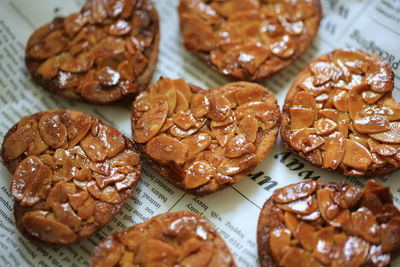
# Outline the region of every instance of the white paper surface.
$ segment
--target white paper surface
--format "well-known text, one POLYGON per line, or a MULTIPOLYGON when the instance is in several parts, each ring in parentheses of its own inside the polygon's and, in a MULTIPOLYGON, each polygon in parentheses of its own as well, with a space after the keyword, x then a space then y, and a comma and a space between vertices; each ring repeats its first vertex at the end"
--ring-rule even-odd
MULTIPOLYGON (((354 186, 363 186, 365 180, 337 175, 315 168, 286 150, 279 139, 276 145, 267 157, 250 176, 237 184, 222 191, 203 198, 195 197, 175 188, 146 166, 135 193, 116 218, 99 232, 81 243, 63 249, 49 249, 38 246, 21 236, 16 229, 12 212, 13 201, 9 191, 11 176, 2 163, 0 169, 0 266, 90 266, 92 249, 104 237, 136 223, 140 223, 155 215, 169 211, 190 210, 198 213, 207 218, 223 237, 233 252, 238 266, 258 266, 256 238, 256 228, 260 209, 267 198, 279 187, 306 179, 316 179, 340 182, 344 180, 354 186)), ((73 109, 90 113, 100 117, 130 137, 130 107, 113 106, 105 107, 72 102, 56 97, 33 84, 24 64, 24 50, 26 41, 34 29, 51 20, 56 16, 64 16, 79 10, 84 0, 0 0, 0 140, 2 140, 7 130, 23 116, 47 109, 73 109)), ((353 46, 375 53, 390 62, 396 74, 395 99, 400 100, 400 0, 322 0, 324 15, 317 38, 308 52, 287 69, 270 79, 265 85, 275 92, 281 107, 288 88, 295 76, 312 59, 335 48, 353 46)), ((178 0, 154 0, 161 18, 161 37, 159 61, 152 81, 156 80, 161 76, 176 78, 183 78, 192 83, 206 88, 221 85, 229 81, 212 70, 183 47, 179 32, 179 26, 176 8, 178 0)), ((400 171, 378 180, 384 184, 389 185, 394 196, 395 205, 400 207, 400 171)), ((400 267, 400 259, 391 265, 400 267)))

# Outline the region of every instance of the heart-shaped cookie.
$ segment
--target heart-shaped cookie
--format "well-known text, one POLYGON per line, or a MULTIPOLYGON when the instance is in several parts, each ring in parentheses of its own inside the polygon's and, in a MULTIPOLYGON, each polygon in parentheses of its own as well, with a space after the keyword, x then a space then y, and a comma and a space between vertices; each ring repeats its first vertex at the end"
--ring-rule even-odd
POLYGON ((146 0, 89 0, 79 13, 74 13, 65 18, 58 18, 36 30, 29 38, 26 49, 26 65, 35 81, 44 88, 64 97, 96 104, 108 104, 124 99, 132 99, 134 94, 139 90, 146 88, 151 79, 157 62, 159 38, 159 21, 157 11, 151 2, 146 0))
POLYGON ((352 176, 381 176, 392 172, 400 167, 400 106, 392 97, 392 91, 394 87, 394 74, 389 64, 377 56, 353 49, 341 49, 324 55, 314 60, 298 76, 287 95, 283 109, 281 135, 287 146, 314 165, 333 171, 352 176))
POLYGON ((180 0, 179 8, 180 24, 184 45, 213 68, 223 75, 237 79, 250 81, 263 80, 286 67, 306 51, 314 39, 318 31, 320 20, 322 16, 320 0, 276 0, 272 1, 258 0, 180 0))
POLYGON ((204 195, 220 190, 242 179, 263 160, 275 142, 280 122, 280 112, 274 95, 267 89, 257 84, 245 82, 231 83, 220 87, 204 90, 198 87, 187 83, 183 79, 173 80, 166 78, 161 78, 158 82, 145 91, 139 94, 133 104, 132 113, 132 126, 133 138, 152 166, 158 173, 176 186, 193 194, 204 195))
POLYGON ((15 201, 14 212, 17 228, 28 238, 49 246, 65 246, 79 241, 93 234, 110 221, 121 209, 124 204, 132 194, 139 179, 141 168, 140 159, 131 141, 114 128, 108 126, 98 119, 90 115, 74 111, 62 110, 53 110, 38 113, 31 116, 24 117, 8 131, 4 139, 1 152, 2 159, 12 174, 11 191, 15 201))

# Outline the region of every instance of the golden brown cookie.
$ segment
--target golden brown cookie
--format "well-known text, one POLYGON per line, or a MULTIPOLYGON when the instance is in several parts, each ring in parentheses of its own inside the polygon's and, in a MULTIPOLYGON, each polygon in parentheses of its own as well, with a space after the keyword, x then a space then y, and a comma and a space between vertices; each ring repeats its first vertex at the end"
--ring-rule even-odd
POLYGON ((320 0, 228 0, 224 1, 216 0, 181 0, 179 6, 180 26, 184 44, 188 50, 193 52, 221 74, 241 80, 256 81, 264 80, 270 76, 286 67, 306 51, 316 36, 322 14, 320 0))
POLYGON ((141 169, 140 158, 135 149, 132 142, 118 131, 92 116, 81 112, 62 110, 51 110, 24 117, 6 133, 2 146, 1 157, 8 168, 13 175, 10 190, 15 200, 14 209, 15 218, 18 229, 28 238, 49 246, 65 246, 79 241, 93 234, 106 224, 119 212, 126 201, 132 194, 139 179, 141 169))
POLYGON ((392 260, 397 257, 400 247, 400 210, 393 205, 392 196, 388 187, 383 186, 370 179, 362 190, 343 183, 332 183, 311 181, 292 184, 275 191, 271 198, 267 200, 260 214, 257 235, 261 267, 282 267, 345 266, 357 267, 362 266, 388 266, 392 260))
POLYGON ((205 219, 189 211, 179 211, 158 215, 143 223, 132 226, 124 231, 113 235, 100 242, 93 252, 92 267, 135 266, 163 266, 167 267, 177 266, 232 267, 236 266, 233 257, 224 241, 213 227, 207 223, 205 219))
POLYGON ((281 135, 287 146, 313 165, 344 174, 354 176, 382 176, 390 173, 400 168, 400 106, 392 97, 392 91, 394 87, 394 75, 390 65, 377 56, 353 49, 341 49, 324 55, 311 62, 298 76, 287 95, 283 109, 281 135))
POLYGON ((111 1, 97 0, 88 0, 82 10, 78 13, 74 13, 65 18, 58 18, 36 30, 29 38, 26 49, 26 66, 36 82, 44 88, 64 97, 96 104, 109 104, 121 100, 131 100, 136 92, 146 88, 151 79, 157 62, 159 38, 159 19, 156 9, 149 0, 115 0, 111 1))
POLYGON ((280 122, 280 112, 274 95, 267 89, 257 84, 245 82, 232 83, 207 90, 188 84, 183 79, 175 80, 161 78, 158 82, 145 91, 138 95, 133 104, 132 113, 132 128, 133 138, 147 159, 150 165, 163 177, 181 189, 196 195, 205 195, 222 189, 241 180, 263 160, 275 142, 280 122))

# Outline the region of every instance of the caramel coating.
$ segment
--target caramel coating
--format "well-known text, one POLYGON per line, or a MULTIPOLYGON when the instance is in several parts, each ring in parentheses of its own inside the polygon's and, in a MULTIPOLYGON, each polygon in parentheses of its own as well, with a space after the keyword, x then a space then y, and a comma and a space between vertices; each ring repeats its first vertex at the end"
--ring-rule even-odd
POLYGON ((215 230, 209 225, 205 219, 189 211, 179 211, 158 215, 143 223, 134 225, 122 232, 113 235, 100 242, 94 251, 92 262, 92 267, 133 266, 161 266, 170 267, 177 266, 232 267, 236 266, 234 259, 224 241, 215 230))
POLYGON ((371 177, 382 176, 397 170, 400 166, 400 105, 392 97, 392 91, 394 87, 394 75, 390 65, 377 56, 352 49, 342 49, 333 51, 314 60, 300 73, 288 93, 283 107, 281 135, 287 146, 309 162, 319 167, 338 172, 346 175, 371 177))
POLYGON ((241 80, 254 81, 264 80, 270 76, 288 66, 297 58, 304 53, 314 39, 318 30, 321 17, 322 17, 320 0, 228 0, 224 1, 216 0, 181 0, 179 7, 180 25, 184 43, 187 49, 193 52, 220 73, 226 76, 241 80))
POLYGON ((115 129, 108 126, 93 116, 75 111, 63 110, 51 110, 24 117, 6 133, 2 146, 1 157, 13 175, 10 190, 15 200, 14 211, 17 227, 26 237, 48 246, 65 246, 79 241, 93 234, 111 220, 120 210, 129 197, 133 194, 134 189, 139 179, 141 170, 140 158, 135 149, 132 142, 115 129))
POLYGON ((271 198, 266 201, 259 218, 257 238, 261 266, 266 267, 279 266, 288 267, 297 266, 301 267, 316 266, 350 266, 354 267, 363 266, 388 266, 398 255, 400 247, 400 210, 393 205, 392 196, 388 187, 383 186, 373 180, 369 180, 363 190, 341 183, 333 183, 310 181, 288 185, 275 191, 271 198))
POLYGON ((274 95, 267 89, 257 84, 245 82, 231 83, 221 87, 204 90, 192 85, 188 85, 182 79, 176 80, 161 78, 158 82, 145 91, 139 94, 133 104, 132 113, 132 131, 134 139, 152 167, 162 176, 181 189, 196 195, 205 195, 222 189, 237 182, 243 178, 263 160, 275 142, 280 122, 280 112, 274 95))
POLYGON ((156 9, 150 1, 144 0, 115 0, 111 1, 89 0, 79 13, 74 13, 65 18, 58 18, 36 30, 29 38, 26 49, 26 65, 32 76, 42 87, 66 98, 97 104, 108 104, 123 100, 131 100, 137 92, 147 87, 154 71, 158 55, 159 34, 158 15, 156 9))

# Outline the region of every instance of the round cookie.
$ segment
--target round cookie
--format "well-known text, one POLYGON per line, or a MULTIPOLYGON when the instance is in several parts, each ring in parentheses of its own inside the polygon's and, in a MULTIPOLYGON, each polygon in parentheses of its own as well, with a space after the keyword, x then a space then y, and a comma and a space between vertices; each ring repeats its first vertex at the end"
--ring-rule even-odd
POLYGON ((100 120, 88 114, 66 110, 51 110, 24 117, 8 131, 2 145, 1 156, 5 164, 13 175, 10 190, 14 198, 14 214, 17 227, 21 233, 28 238, 48 246, 65 246, 79 241, 95 233, 117 215, 126 201, 133 193, 141 172, 140 158, 136 151, 132 142, 115 129, 105 124, 100 120))
POLYGON ((151 166, 163 177, 179 188, 195 195, 205 195, 222 189, 241 180, 263 160, 275 143, 280 123, 280 112, 274 95, 267 89, 257 84, 245 82, 232 83, 207 90, 188 84, 183 79, 175 80, 161 78, 158 82, 145 91, 138 95, 133 104, 132 113, 132 128, 133 138, 151 166))
POLYGON ((179 7, 180 24, 184 45, 213 68, 223 75, 241 80, 254 81, 261 81, 286 67, 306 51, 316 36, 322 15, 320 0, 276 0, 272 1, 258 0, 228 0, 224 1, 216 0, 181 0, 179 7))
POLYGON ((292 184, 277 190, 265 203, 259 217, 257 237, 261 267, 275 267, 279 266, 288 267, 297 266, 301 267, 320 266, 388 266, 397 256, 400 250, 400 210, 393 205, 392 196, 388 187, 383 186, 370 179, 362 190, 343 183, 333 183, 310 181, 292 184))
POLYGON ((341 173, 346 175, 372 177, 386 175, 400 168, 400 106, 392 97, 392 91, 394 87, 394 75, 390 65, 377 56, 352 49, 341 49, 325 54, 313 61, 300 73, 287 94, 282 113, 282 119, 281 136, 287 146, 313 165, 341 173))
POLYGON ((32 34, 27 43, 25 59, 27 67, 35 81, 44 88, 54 93, 67 98, 97 104, 108 104, 123 100, 132 100, 135 93, 147 87, 152 77, 158 59, 159 31, 159 19, 156 9, 149 0, 121 0, 109 1, 89 0, 79 13, 74 13, 65 18, 56 18, 48 24, 42 26, 32 34))
POLYGON ((134 225, 122 232, 113 235, 100 242, 94 250, 92 262, 92 267, 133 266, 205 266, 232 267, 236 266, 233 257, 224 241, 213 227, 207 223, 205 219, 189 211, 179 211, 158 215, 143 223, 134 225))

